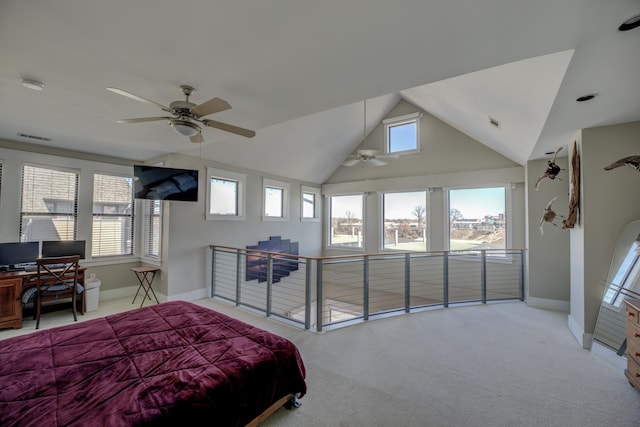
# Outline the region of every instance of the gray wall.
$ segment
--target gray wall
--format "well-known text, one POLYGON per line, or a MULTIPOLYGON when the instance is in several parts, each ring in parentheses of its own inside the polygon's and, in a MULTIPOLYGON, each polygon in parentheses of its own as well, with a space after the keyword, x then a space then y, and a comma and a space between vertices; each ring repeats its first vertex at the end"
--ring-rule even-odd
MULTIPOLYGON (((555 162, 563 169, 555 180, 544 179, 540 182, 538 191, 535 190, 535 184, 538 179, 547 168, 547 159, 531 161, 527 163, 527 214, 529 219, 527 228, 528 236, 527 240, 528 256, 528 301, 529 305, 568 312, 570 296, 570 229, 561 229, 562 219, 558 217, 555 221, 556 227, 548 223, 543 223, 543 234, 540 230, 540 221, 545 207, 555 196, 559 197, 552 203, 552 208, 557 214, 566 217, 568 213, 570 174, 567 157, 558 157, 555 162)), ((569 153, 567 144, 561 153, 565 156, 569 153)))
POLYGON ((595 326, 616 241, 621 230, 629 223, 640 218, 640 199, 637 194, 640 183, 640 174, 628 166, 621 168, 605 171, 603 167, 621 158, 631 155, 640 155, 640 121, 622 124, 583 130, 581 146, 581 175, 582 183, 581 224, 571 232, 571 256, 572 273, 571 282, 571 311, 569 322, 572 331, 582 346, 588 349, 595 326))

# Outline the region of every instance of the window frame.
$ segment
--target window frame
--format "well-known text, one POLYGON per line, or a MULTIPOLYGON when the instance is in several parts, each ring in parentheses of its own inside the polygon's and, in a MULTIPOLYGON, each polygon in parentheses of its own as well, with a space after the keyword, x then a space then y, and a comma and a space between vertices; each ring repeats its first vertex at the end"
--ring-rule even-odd
POLYGON ((321 203, 322 199, 321 192, 320 188, 305 186, 301 186, 300 201, 300 217, 302 222, 319 222, 321 217, 321 203), (314 196, 313 217, 305 217, 304 214, 304 203, 305 205, 304 194, 306 193, 315 195, 314 196))
POLYGON ((133 174, 124 174, 94 170, 91 174, 92 178, 91 216, 91 243, 90 248, 91 260, 98 260, 124 258, 136 257, 136 250, 137 240, 140 236, 136 231, 136 205, 134 179, 133 174), (94 245, 94 222, 97 216, 116 217, 123 217, 128 215, 119 213, 114 214, 94 213, 95 197, 95 179, 97 175, 109 176, 130 179, 131 187, 131 200, 130 217, 131 237, 130 252, 110 255, 94 255, 95 246, 94 245))
POLYGON ((207 167, 207 184, 206 191, 205 216, 206 220, 231 220, 242 221, 246 220, 246 186, 247 176, 243 174, 215 168, 211 167, 207 167), (237 184, 236 202, 237 212, 235 215, 229 214, 217 214, 211 213, 212 191, 212 187, 211 182, 212 178, 217 179, 236 182, 237 184))
POLYGON ((327 249, 337 249, 361 252, 365 251, 366 229, 366 192, 356 192, 352 193, 334 194, 328 195, 327 212, 328 212, 326 224, 327 235, 326 236, 326 245, 327 249), (332 241, 333 229, 332 225, 333 219, 333 197, 343 197, 345 196, 360 196, 361 198, 362 234, 361 232, 362 240, 360 246, 346 246, 334 245, 332 241))
POLYGON ((419 252, 428 251, 431 245, 431 223, 430 196, 432 191, 429 187, 425 189, 403 190, 396 190, 382 191, 378 192, 379 206, 380 229, 379 234, 380 237, 379 246, 381 252, 389 252, 404 251, 419 252), (418 192, 425 192, 425 211, 424 226, 426 231, 425 236, 424 249, 419 251, 408 249, 401 249, 385 248, 385 194, 415 193, 418 192))
POLYGON ((390 118, 383 120, 384 134, 384 148, 385 154, 395 154, 400 155, 420 153, 421 152, 420 139, 420 120, 423 115, 419 111, 401 116, 390 118), (390 130, 394 127, 405 125, 415 123, 416 127, 415 144, 415 148, 407 150, 400 150, 392 151, 391 146, 392 142, 390 136, 390 130))
MULTIPOLYGON (((497 259, 506 257, 506 252, 512 245, 513 224, 512 217, 512 196, 511 192, 515 188, 515 184, 507 183, 490 184, 475 186, 465 186, 447 187, 443 188, 444 196, 444 212, 445 218, 444 236, 445 250, 450 251, 451 222, 450 190, 475 190, 497 188, 504 188, 505 206, 505 239, 504 256, 492 256, 492 258, 497 259)), ((480 250, 471 248, 470 250, 480 250)))
POLYGON ((161 259, 162 253, 162 239, 163 235, 162 231, 163 225, 163 215, 164 205, 162 200, 144 200, 143 207, 143 225, 142 229, 143 237, 143 245, 142 252, 144 257, 156 260, 161 259), (158 218, 158 234, 157 245, 158 249, 157 253, 153 253, 150 249, 154 242, 154 218, 158 218), (157 214, 155 211, 155 206, 157 206, 157 214))
MULTIPOLYGON (((21 174, 20 183, 21 181, 20 197, 19 218, 18 241, 28 241, 23 239, 23 218, 25 214, 29 215, 29 213, 24 211, 23 200, 24 200, 25 174, 25 169, 27 167, 61 172, 75 175, 75 184, 73 206, 72 214, 70 214, 73 218, 73 230, 71 239, 61 239, 64 240, 76 240, 78 236, 79 220, 78 211, 79 207, 80 177, 81 171, 77 169, 49 165, 24 162, 21 167, 21 174)), ((44 235, 42 238, 38 238, 39 241, 46 240, 53 240, 53 238, 48 238, 44 235)), ((43 214, 35 216, 53 216, 56 214, 43 214)), ((37 213, 31 212, 32 216, 37 213)))
POLYGON ((262 221, 270 221, 289 222, 289 191, 290 185, 286 182, 267 178, 263 178, 262 193, 262 221), (281 200, 282 216, 267 216, 266 212, 267 204, 267 189, 270 188, 282 190, 282 198, 281 200))

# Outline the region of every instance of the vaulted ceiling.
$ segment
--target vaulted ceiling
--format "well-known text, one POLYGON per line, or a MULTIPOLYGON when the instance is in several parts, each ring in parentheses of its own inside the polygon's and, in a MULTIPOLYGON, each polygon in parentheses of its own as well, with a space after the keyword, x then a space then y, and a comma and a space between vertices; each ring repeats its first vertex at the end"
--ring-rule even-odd
POLYGON ((363 100, 367 100, 367 121, 372 127, 402 98, 522 165, 572 141, 579 129, 640 120, 640 29, 618 32, 619 25, 640 12, 640 0, 597 1, 593 0, 534 1, 514 0, 398 0, 394 2, 373 0, 314 1, 180 0, 109 0, 5 0, 0 3, 0 129, 1 139, 144 161, 169 153, 183 152, 242 167, 318 184, 324 182, 363 139, 363 100), (175 133, 164 121, 118 124, 117 119, 167 115, 156 107, 109 92, 106 87, 116 87, 163 105, 184 99, 180 87, 183 83, 197 88, 189 100, 198 104, 217 96, 231 104, 232 109, 213 114, 209 118, 257 131, 251 139, 208 127, 202 130, 205 142, 198 145, 175 133), (28 90, 21 85, 22 77, 44 82, 43 91, 28 90), (577 97, 597 93, 594 99, 578 104, 577 97), (500 128, 490 125, 490 119, 500 122, 500 128), (19 135, 51 138, 45 141, 19 135))

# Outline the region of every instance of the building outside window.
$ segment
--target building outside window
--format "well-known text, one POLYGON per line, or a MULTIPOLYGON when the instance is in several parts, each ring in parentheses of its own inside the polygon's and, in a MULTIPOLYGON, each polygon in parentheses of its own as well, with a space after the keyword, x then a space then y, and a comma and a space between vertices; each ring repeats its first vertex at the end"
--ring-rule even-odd
POLYGON ((92 243, 91 252, 93 257, 133 255, 134 245, 134 229, 133 225, 134 215, 134 198, 133 177, 128 177, 94 173, 93 200, 92 243))
POLYGON ((23 165, 19 236, 21 242, 51 240, 75 240, 77 231, 78 182, 79 176, 77 171, 37 166, 23 165))
POLYGON ((412 192, 388 192, 382 193, 382 222, 384 240, 382 248, 386 250, 419 251, 426 251, 428 247, 427 221, 428 217, 427 206, 427 191, 416 191, 412 192))
POLYGON ((449 250, 480 249, 506 249, 508 228, 506 203, 507 189, 506 185, 498 187, 448 189, 449 223, 449 250))

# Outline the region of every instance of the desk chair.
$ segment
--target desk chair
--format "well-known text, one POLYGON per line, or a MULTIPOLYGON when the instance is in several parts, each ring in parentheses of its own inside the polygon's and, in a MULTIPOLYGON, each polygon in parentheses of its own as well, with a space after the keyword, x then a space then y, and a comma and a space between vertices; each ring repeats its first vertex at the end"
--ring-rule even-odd
POLYGON ((82 292, 83 288, 78 282, 78 278, 79 256, 67 256, 63 257, 52 257, 40 258, 36 260, 37 268, 35 303, 36 329, 39 329, 39 325, 43 302, 51 302, 55 301, 55 304, 63 303, 71 299, 74 321, 77 321, 76 302, 77 294, 82 292))

